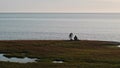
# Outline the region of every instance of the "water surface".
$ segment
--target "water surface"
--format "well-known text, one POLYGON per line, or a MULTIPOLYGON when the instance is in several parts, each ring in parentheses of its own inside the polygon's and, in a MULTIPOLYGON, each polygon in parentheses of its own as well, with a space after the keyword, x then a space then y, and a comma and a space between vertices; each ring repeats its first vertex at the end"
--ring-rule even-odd
POLYGON ((12 62, 25 63, 29 63, 36 62, 37 58, 27 58, 29 57, 21 58, 14 57, 8 58, 3 55, 5 54, 0 54, 0 61, 12 62))
POLYGON ((86 40, 97 40, 114 41, 120 41, 120 14, 118 13, 82 13, 67 13, 69 14, 61 13, 0 13, 0 40, 66 40, 68 39, 68 35, 71 31, 79 37, 79 39, 86 40))

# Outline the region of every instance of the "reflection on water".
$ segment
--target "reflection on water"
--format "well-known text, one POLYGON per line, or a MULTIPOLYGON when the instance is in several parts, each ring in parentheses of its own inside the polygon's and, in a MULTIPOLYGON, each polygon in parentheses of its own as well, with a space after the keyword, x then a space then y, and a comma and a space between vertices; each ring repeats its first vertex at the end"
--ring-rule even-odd
POLYGON ((12 62, 25 63, 32 62, 36 62, 37 58, 27 58, 29 57, 22 58, 18 58, 14 57, 10 58, 5 57, 4 54, 0 54, 0 61, 12 62))
POLYGON ((65 63, 62 61, 54 61, 51 63, 65 63))
POLYGON ((116 46, 119 47, 120 47, 120 45, 116 46))

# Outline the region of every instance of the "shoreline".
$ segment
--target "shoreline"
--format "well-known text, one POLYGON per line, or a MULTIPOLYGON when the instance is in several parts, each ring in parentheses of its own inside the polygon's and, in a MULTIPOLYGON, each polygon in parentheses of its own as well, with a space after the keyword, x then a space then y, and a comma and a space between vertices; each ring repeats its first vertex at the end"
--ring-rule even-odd
MULTIPOLYGON (((58 41, 66 41, 73 42, 75 40, 70 41, 72 40, 0 40, 0 42, 7 41, 17 41, 15 42, 20 41, 27 41, 25 42, 37 41, 42 42, 42 41, 44 42, 47 41, 45 42, 50 41, 55 41, 53 42, 58 41)), ((120 42, 114 41, 108 41, 96 40, 79 40, 75 42, 85 41, 83 42, 104 42, 113 43, 120 44, 120 42)))

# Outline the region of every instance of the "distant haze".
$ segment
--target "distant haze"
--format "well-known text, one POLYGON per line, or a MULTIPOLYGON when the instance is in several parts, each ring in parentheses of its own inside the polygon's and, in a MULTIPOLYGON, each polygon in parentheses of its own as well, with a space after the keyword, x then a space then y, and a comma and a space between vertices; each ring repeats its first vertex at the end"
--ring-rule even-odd
POLYGON ((118 12, 119 14, 120 10, 119 8, 120 6, 120 0, 0 0, 0 12, 118 12))

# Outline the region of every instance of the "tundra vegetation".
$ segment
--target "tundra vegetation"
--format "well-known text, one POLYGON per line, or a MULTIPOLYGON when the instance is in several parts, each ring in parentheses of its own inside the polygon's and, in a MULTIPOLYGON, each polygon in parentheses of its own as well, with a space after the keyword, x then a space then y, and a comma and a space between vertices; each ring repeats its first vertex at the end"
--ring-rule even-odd
POLYGON ((120 44, 116 42, 94 41, 89 41, 85 40, 77 41, 57 40, 19 40, 17 41, 0 41, 0 53, 4 53, 6 57, 20 57, 18 58, 27 57, 25 56, 32 58, 37 58, 41 59, 33 63, 20 63, 6 62, 0 61, 0 67, 3 68, 120 68, 120 48, 116 46, 120 44), (51 63, 56 60, 61 60, 65 63, 51 63))

